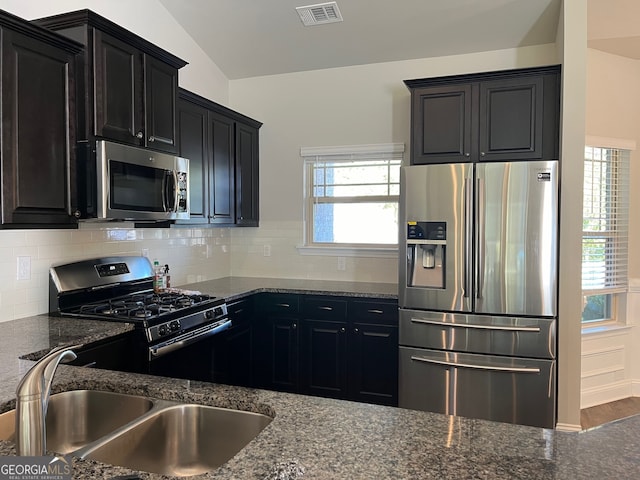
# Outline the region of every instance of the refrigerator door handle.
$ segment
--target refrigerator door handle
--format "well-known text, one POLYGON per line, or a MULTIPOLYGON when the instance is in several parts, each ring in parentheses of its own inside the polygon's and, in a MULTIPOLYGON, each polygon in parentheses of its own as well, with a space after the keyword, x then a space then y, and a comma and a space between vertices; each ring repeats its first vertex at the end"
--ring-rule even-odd
POLYGON ((472 266, 471 262, 472 256, 472 237, 471 235, 473 223, 473 214, 472 205, 473 201, 472 186, 473 188, 472 179, 465 179, 464 216, 465 227, 464 240, 464 256, 463 263, 464 267, 463 280, 464 290, 463 297, 469 297, 471 293, 471 276, 472 266))
POLYGON ((497 371, 511 373, 525 373, 540 374, 540 368, 534 367, 508 367, 494 366, 479 364, 464 363, 445 361, 416 356, 411 356, 411 360, 421 362, 459 368, 465 368, 489 371, 497 371))
POLYGON ((492 330, 514 332, 529 332, 538 333, 541 331, 540 327, 532 326, 513 327, 511 326, 487 325, 469 324, 464 324, 452 323, 428 320, 416 318, 411 318, 412 323, 435 325, 446 327, 454 327, 472 329, 492 330))
POLYGON ((486 251, 485 244, 485 202, 484 181, 481 179, 477 179, 477 201, 476 205, 477 213, 477 241, 477 283, 476 298, 481 299, 483 294, 484 286, 484 280, 485 258, 486 251))

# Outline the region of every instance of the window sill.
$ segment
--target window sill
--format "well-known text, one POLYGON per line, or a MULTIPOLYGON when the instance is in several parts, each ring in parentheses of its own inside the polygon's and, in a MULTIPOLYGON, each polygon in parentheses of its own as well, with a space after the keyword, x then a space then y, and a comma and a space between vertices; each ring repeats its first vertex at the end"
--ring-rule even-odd
POLYGON ((592 326, 586 326, 582 327, 582 336, 592 336, 608 334, 619 334, 627 332, 631 330, 633 326, 620 323, 611 322, 592 326))
POLYGON ((398 248, 354 247, 326 246, 301 246, 296 247, 301 255, 333 256, 352 257, 388 258, 397 258, 398 254, 398 248))

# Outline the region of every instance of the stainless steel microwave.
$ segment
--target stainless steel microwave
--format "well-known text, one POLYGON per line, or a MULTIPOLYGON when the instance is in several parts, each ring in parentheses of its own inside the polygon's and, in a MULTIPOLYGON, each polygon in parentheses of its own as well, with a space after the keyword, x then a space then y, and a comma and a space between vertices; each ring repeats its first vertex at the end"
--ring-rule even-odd
POLYGON ((183 219, 189 219, 189 163, 188 159, 144 149, 101 140, 96 142, 96 174, 97 178, 96 193, 96 220, 124 220, 157 221, 183 219))

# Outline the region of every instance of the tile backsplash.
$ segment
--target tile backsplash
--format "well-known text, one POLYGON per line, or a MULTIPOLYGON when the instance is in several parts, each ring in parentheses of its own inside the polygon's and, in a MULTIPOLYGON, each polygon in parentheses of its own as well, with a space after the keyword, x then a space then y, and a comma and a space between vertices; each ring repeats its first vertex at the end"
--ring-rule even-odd
POLYGON ((139 229, 122 225, 115 227, 104 224, 83 224, 79 230, 22 230, 0 231, 0 322, 48 312, 48 273, 50 265, 97 257, 116 255, 142 255, 144 250, 152 261, 156 259, 170 266, 171 280, 173 286, 227 276, 230 271, 230 237, 228 228, 205 229, 199 228, 149 228, 139 229), (29 268, 18 271, 19 257, 25 257, 29 268), (20 272, 22 279, 18 279, 20 272))
POLYGON ((85 259, 115 255, 142 255, 144 251, 152 262, 156 258, 163 264, 169 264, 172 285, 176 286, 233 275, 241 276, 379 282, 397 283, 397 258, 342 257, 327 255, 301 255, 297 248, 302 242, 302 222, 290 221, 261 221, 260 228, 136 228, 122 224, 83 223, 79 230, 20 230, 0 231, 0 322, 48 312, 48 278, 49 266, 85 259), (19 272, 19 264, 22 256, 29 265, 19 272))

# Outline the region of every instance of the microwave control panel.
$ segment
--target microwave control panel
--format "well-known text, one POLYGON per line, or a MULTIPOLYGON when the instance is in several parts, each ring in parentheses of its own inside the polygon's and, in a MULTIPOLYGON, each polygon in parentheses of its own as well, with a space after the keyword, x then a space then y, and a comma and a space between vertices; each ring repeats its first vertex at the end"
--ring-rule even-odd
POLYGON ((186 172, 178 172, 177 175, 178 180, 178 184, 177 188, 178 196, 177 212, 188 212, 188 180, 186 172))

